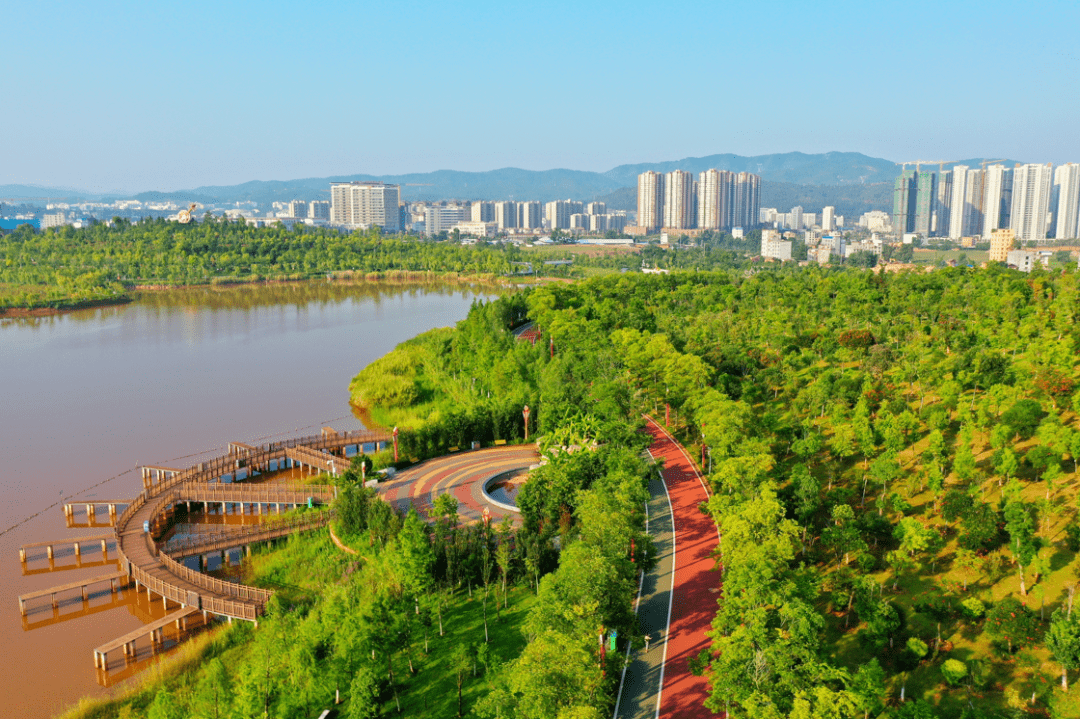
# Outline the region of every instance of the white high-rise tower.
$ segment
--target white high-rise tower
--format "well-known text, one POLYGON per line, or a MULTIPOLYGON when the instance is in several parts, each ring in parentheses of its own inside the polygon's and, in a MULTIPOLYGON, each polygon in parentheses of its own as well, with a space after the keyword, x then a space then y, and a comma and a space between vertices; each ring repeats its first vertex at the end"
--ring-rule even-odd
POLYGON ((982 223, 982 237, 986 240, 990 240, 994 229, 1009 228, 1009 214, 1011 209, 1012 171, 999 164, 987 167, 984 171, 983 184, 982 223))
POLYGON ((664 192, 664 174, 648 171, 639 175, 638 180, 637 225, 650 231, 659 229, 663 222, 664 192))
POLYGON ((1022 242, 1044 243, 1047 233, 1047 218, 1050 202, 1052 174, 1052 166, 1048 163, 1018 165, 1013 172, 1013 190, 1012 195, 1010 225, 1016 239, 1022 242))
POLYGON ((693 177, 691 173, 680 170, 674 170, 666 175, 664 191, 664 227, 679 229, 687 229, 693 227, 695 217, 693 213, 694 200, 693 191, 693 177))
POLYGON ((1054 221, 1054 237, 1058 239, 1074 239, 1080 237, 1080 165, 1072 162, 1056 167, 1054 174, 1054 184, 1052 192, 1052 209, 1054 221))

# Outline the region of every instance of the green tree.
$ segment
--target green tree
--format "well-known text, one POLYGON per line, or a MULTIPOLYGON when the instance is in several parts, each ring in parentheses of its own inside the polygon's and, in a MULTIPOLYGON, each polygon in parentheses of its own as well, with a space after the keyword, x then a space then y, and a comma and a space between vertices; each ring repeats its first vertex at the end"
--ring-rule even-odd
POLYGON ((1031 611, 1018 600, 1010 596, 996 603, 987 615, 986 630, 990 635, 1002 638, 1006 640, 1009 652, 1037 642, 1039 631, 1039 623, 1031 611))
POLYGON ((1072 618, 1072 592, 1070 596, 1067 608, 1058 608, 1052 615, 1050 625, 1045 637, 1046 645, 1055 659, 1062 666, 1062 689, 1068 692, 1068 671, 1080 669, 1080 614, 1077 619, 1072 618))
POLYGON ((378 699, 380 691, 379 680, 375 671, 370 666, 363 666, 355 675, 350 685, 348 719, 373 719, 379 715, 379 704, 378 699))
POLYGON ((1021 595, 1026 596, 1027 592, 1024 575, 1025 567, 1030 565, 1041 545, 1039 541, 1035 536, 1035 526, 1034 509, 1025 503, 1019 501, 1009 502, 1005 509, 1006 530, 1010 536, 1010 549, 1019 569, 1021 595))
POLYGON ((219 657, 214 657, 205 667, 196 686, 194 694, 194 705, 200 716, 206 719, 219 719, 219 717, 229 716, 232 699, 232 683, 228 673, 223 663, 219 657))

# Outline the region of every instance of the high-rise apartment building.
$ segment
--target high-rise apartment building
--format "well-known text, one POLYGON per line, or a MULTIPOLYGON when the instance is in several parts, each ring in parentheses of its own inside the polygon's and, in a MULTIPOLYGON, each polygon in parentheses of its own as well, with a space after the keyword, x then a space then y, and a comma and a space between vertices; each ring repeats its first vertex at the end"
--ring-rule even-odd
MULTIPOLYGON (((982 235, 983 227, 983 203, 985 195, 984 188, 986 172, 982 169, 968 169, 962 216, 962 237, 978 237, 982 235)), ((954 191, 954 197, 958 196, 954 191)))
POLYGON ((517 204, 511 201, 494 202, 494 220, 497 224, 499 230, 513 229, 518 227, 518 213, 517 204))
POLYGON ((543 229, 543 216, 541 203, 537 201, 526 201, 519 203, 519 225, 522 229, 535 230, 543 229))
POLYGON ((575 204, 579 205, 582 203, 574 203, 568 200, 556 200, 545 204, 545 218, 548 222, 551 229, 570 229, 570 218, 571 214, 581 214, 572 212, 575 204))
POLYGON ((697 227, 703 229, 728 229, 732 227, 731 212, 733 173, 714 169, 699 173, 698 182, 697 205, 697 227))
POLYGON ((933 172, 926 172, 918 171, 915 178, 915 211, 912 231, 917 233, 925 238, 931 236, 933 210, 937 199, 937 174, 933 172))
POLYGON ((835 206, 827 206, 823 208, 821 224, 821 228, 823 232, 832 232, 835 228, 835 206))
POLYGON ((948 237, 951 218, 951 203, 953 183, 953 172, 945 171, 938 175, 934 204, 932 209, 931 236, 938 237, 948 237))
POLYGON ((592 202, 587 204, 585 210, 587 215, 603 215, 607 214, 606 203, 602 202, 592 202))
POLYGON ((466 220, 466 213, 465 208, 458 206, 446 206, 434 205, 425 207, 424 212, 425 220, 425 234, 430 237, 443 232, 450 232, 455 226, 466 220))
POLYGON ((951 172, 951 184, 948 221, 947 228, 947 235, 950 239, 957 240, 964 236, 964 210, 967 194, 968 166, 956 165, 951 172))
POLYGON ((308 202, 299 200, 294 200, 289 203, 289 217, 306 219, 308 216, 308 202))
POLYGON ((1055 168, 1051 202, 1051 210, 1053 214, 1054 237, 1058 239, 1074 239, 1080 237, 1080 165, 1073 163, 1066 163, 1055 168))
POLYGON ((983 184, 982 223, 982 237, 990 240, 994 230, 1009 227, 1010 219, 1013 173, 1002 164, 988 166, 984 171, 983 184))
POLYGON ((378 226, 387 231, 398 232, 402 229, 400 215, 400 186, 376 182, 350 182, 346 183, 331 183, 331 205, 330 220, 332 224, 353 228, 367 228, 378 226))
POLYGON ((1052 166, 1048 163, 1017 165, 1013 172, 1013 182, 1010 221, 1010 227, 1014 232, 1016 238, 1022 242, 1044 242, 1047 235, 1047 219, 1050 203, 1052 180, 1052 166))
POLYGON ((741 227, 746 230, 756 227, 758 223, 760 210, 760 175, 740 171, 734 178, 732 209, 732 227, 741 227))
POLYGON ((484 201, 476 201, 471 204, 470 211, 470 218, 472 222, 495 222, 495 213, 494 202, 484 201))
POLYGON ((637 225, 650 231, 658 230, 663 224, 664 216, 664 174, 648 171, 639 175, 638 180, 637 225))
POLYGON ((917 171, 904 168, 900 176, 894 181, 892 223, 895 232, 901 235, 914 231, 915 204, 917 196, 917 171))
POLYGON ((332 204, 328 201, 312 201, 308 203, 308 218, 311 219, 329 221, 331 213, 330 209, 332 204))
POLYGON ((675 229, 688 229, 694 227, 693 206, 693 177, 691 173, 680 170, 676 170, 667 174, 665 178, 664 195, 664 227, 675 229))

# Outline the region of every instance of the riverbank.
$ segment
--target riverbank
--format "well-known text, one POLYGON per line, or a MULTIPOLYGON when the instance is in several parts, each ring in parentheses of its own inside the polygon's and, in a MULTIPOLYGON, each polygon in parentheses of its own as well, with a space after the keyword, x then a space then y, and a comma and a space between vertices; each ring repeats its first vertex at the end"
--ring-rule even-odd
POLYGON ((109 298, 71 302, 55 302, 45 306, 0 308, 0 319, 15 319, 56 316, 87 309, 123 306, 155 294, 189 291, 227 292, 249 288, 288 287, 329 284, 350 287, 361 285, 372 285, 378 287, 425 287, 444 285, 475 288, 487 291, 507 291, 522 283, 503 278, 480 275, 464 275, 452 272, 391 272, 362 274, 336 273, 324 278, 231 279, 194 284, 137 284, 127 293, 109 298))

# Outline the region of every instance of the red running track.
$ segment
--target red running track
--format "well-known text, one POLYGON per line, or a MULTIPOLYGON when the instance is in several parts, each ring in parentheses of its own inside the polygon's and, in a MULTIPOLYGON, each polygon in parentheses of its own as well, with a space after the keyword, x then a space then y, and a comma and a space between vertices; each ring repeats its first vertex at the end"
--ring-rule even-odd
POLYGON ((719 544, 718 530, 710 517, 699 510, 699 505, 708 499, 701 477, 684 448, 656 422, 647 417, 647 430, 653 440, 649 449, 654 459, 664 459, 663 477, 670 497, 675 538, 674 587, 657 717, 687 719, 706 718, 716 716, 703 705, 709 693, 705 676, 693 676, 688 661, 710 646, 706 635, 716 611, 721 582, 712 554, 719 544))

